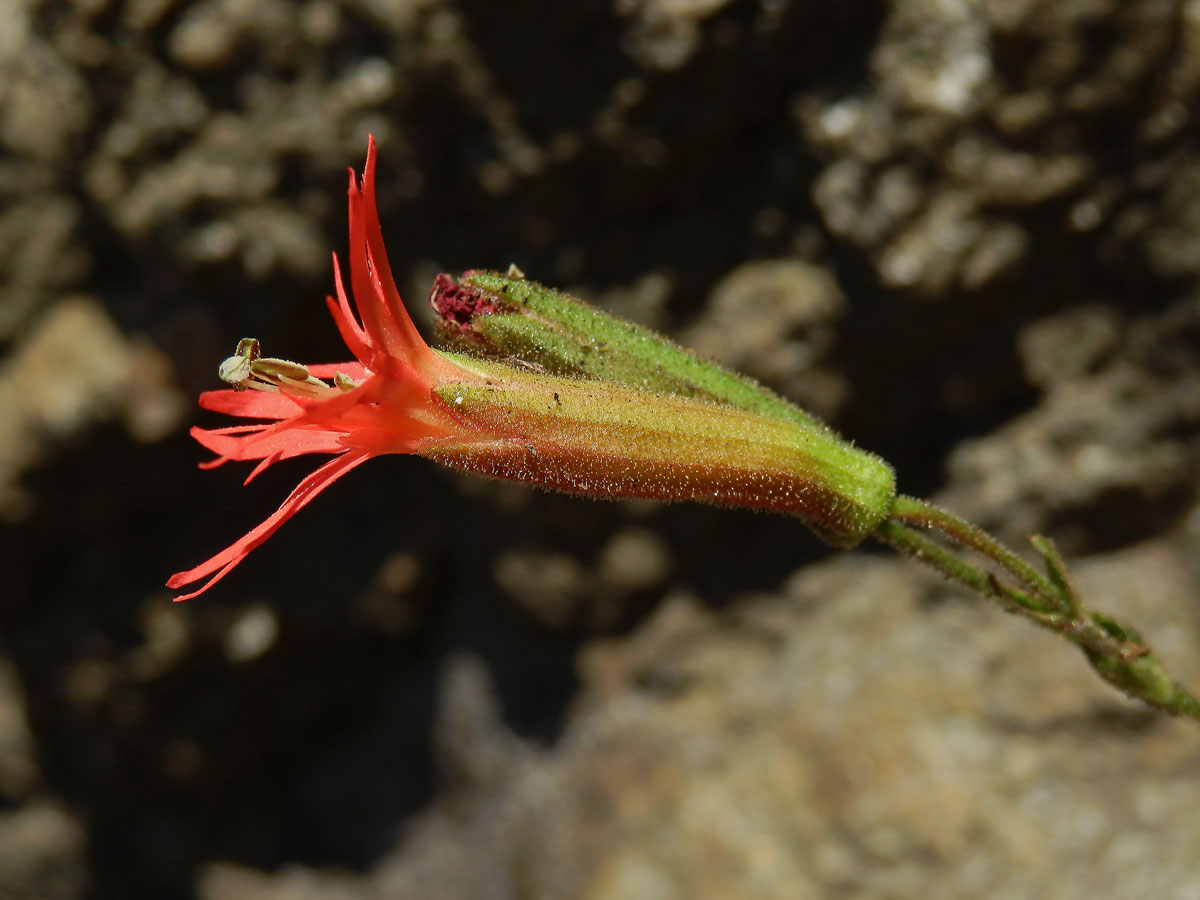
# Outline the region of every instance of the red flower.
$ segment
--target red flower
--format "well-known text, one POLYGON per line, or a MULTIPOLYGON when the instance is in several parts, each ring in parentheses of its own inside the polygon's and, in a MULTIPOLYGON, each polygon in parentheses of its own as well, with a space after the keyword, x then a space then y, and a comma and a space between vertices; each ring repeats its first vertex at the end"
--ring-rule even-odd
POLYGON ((228 548, 196 567, 172 576, 167 585, 175 590, 208 579, 195 591, 175 598, 182 601, 209 589, 331 483, 372 456, 391 453, 415 453, 432 444, 466 444, 498 437, 494 432, 458 423, 431 394, 438 382, 475 380, 468 373, 430 348, 422 339, 407 313, 393 281, 382 238, 375 197, 376 144, 371 137, 361 188, 351 169, 349 191, 350 275, 361 326, 348 300, 336 254, 333 258, 337 296, 326 301, 342 336, 357 362, 306 367, 269 360, 255 361, 253 374, 239 388, 202 393, 201 407, 237 417, 270 421, 211 430, 192 428, 191 434, 218 457, 202 466, 212 468, 231 460, 258 460, 246 483, 277 461, 307 453, 334 454, 332 458, 301 482, 275 513, 228 548))
POLYGON ((419 336, 395 288, 384 248, 375 202, 375 144, 371 140, 361 186, 350 174, 349 201, 351 282, 359 316, 350 306, 335 255, 336 297, 326 301, 356 362, 308 367, 280 360, 258 358, 256 341, 243 341, 236 355, 222 366, 222 376, 239 388, 202 394, 203 408, 262 422, 191 433, 218 456, 207 467, 238 459, 258 461, 249 478, 282 459, 310 452, 335 456, 307 477, 270 517, 221 553, 168 581, 172 589, 204 583, 178 600, 198 595, 225 575, 327 486, 370 457, 393 453, 418 454, 466 472, 600 498, 646 498, 767 509, 799 517, 829 542, 843 547, 856 545, 889 513, 894 493, 894 475, 885 462, 846 443, 818 422, 802 417, 781 417, 610 380, 555 377, 521 366, 432 350, 419 336))

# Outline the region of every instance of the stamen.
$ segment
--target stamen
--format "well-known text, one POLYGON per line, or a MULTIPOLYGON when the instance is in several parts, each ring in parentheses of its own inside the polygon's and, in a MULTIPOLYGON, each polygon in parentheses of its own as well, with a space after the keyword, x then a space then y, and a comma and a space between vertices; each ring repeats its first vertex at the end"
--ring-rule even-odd
POLYGON ((239 341, 234 355, 223 361, 219 366, 218 373, 220 379, 232 385, 235 391, 245 390, 247 386, 246 381, 250 379, 253 363, 260 357, 260 343, 256 339, 248 338, 239 341))
POLYGON ((360 386, 360 383, 344 373, 340 372, 336 372, 333 379, 335 387, 344 392, 349 392, 360 386))
POLYGON ((259 376, 257 372, 253 373, 265 381, 276 384, 288 394, 316 398, 327 395, 335 389, 321 380, 307 374, 306 368, 303 379, 284 374, 259 376))
MULTIPOLYGON (((248 338, 239 341, 235 354, 221 363, 218 372, 220 378, 233 386, 235 392, 250 389, 275 393, 282 391, 295 396, 319 398, 335 390, 333 386, 311 375, 306 366, 284 359, 262 357, 259 340, 248 338)), ((341 383, 336 384, 339 391, 347 391, 358 385, 346 378, 350 388, 341 383)))
POLYGON ((310 376, 307 367, 301 364, 277 358, 256 358, 251 363, 251 368, 254 375, 265 380, 280 379, 305 380, 310 376))

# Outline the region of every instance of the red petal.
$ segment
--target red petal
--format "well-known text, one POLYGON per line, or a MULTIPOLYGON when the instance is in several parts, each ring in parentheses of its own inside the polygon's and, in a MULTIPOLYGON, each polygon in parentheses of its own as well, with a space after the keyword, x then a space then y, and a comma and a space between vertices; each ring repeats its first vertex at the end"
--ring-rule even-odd
POLYGON ((271 419, 286 419, 299 413, 300 405, 290 397, 281 393, 268 392, 253 390, 240 391, 230 390, 219 390, 201 393, 199 400, 200 407, 216 412, 239 417, 271 419))
POLYGON ((352 170, 348 192, 350 242, 349 257, 352 289, 356 307, 373 345, 385 350, 390 354, 406 358, 410 351, 411 343, 394 319, 385 301, 373 284, 368 257, 362 196, 352 170))
POLYGON ((194 438, 197 433, 225 435, 237 434, 260 433, 270 428, 274 427, 274 423, 258 423, 233 426, 228 426, 216 429, 202 429, 195 425, 190 432, 194 438))
POLYGON ((349 349, 361 362, 369 364, 373 353, 373 346, 367 333, 363 330, 354 314, 346 294, 340 266, 336 254, 334 254, 333 261, 337 298, 336 305, 334 299, 327 296, 326 301, 340 334, 349 349))
POLYGON ((326 463, 311 474, 296 487, 276 512, 229 547, 195 568, 174 574, 167 582, 168 588, 177 589, 212 576, 197 590, 175 598, 176 602, 190 599, 207 590, 241 562, 247 555, 264 542, 285 522, 312 500, 323 490, 347 472, 369 458, 368 454, 347 453, 326 463))
POLYGON ((243 461, 260 459, 278 454, 280 458, 289 458, 308 453, 342 453, 346 446, 340 442, 340 433, 330 431, 298 428, 287 428, 249 435, 239 435, 230 429, 205 430, 195 427, 189 432, 200 444, 222 458, 243 461))
POLYGON ((283 458, 282 454, 276 454, 264 457, 245 479, 242 486, 247 486, 260 474, 268 468, 278 462, 283 458))
POLYGON ((375 185, 375 174, 377 151, 373 135, 369 135, 367 157, 362 180, 362 214, 369 261, 372 270, 375 292, 386 304, 400 330, 405 346, 417 352, 429 350, 409 316, 396 287, 384 244, 377 208, 375 185))
POLYGON ((306 367, 312 376, 322 379, 331 379, 339 373, 343 374, 357 382, 365 379, 370 373, 366 366, 356 361, 343 363, 306 365, 306 367))

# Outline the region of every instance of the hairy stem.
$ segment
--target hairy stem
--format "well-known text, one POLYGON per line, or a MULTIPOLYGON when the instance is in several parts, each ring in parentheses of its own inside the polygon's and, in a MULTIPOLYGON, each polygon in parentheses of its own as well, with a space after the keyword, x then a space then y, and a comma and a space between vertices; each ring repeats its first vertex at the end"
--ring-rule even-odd
POLYGON ((1049 539, 1038 537, 1031 539, 1047 568, 1044 576, 991 535, 946 511, 913 497, 899 496, 890 516, 878 525, 872 536, 970 589, 997 602, 1002 608, 1059 634, 1081 648, 1091 666, 1109 682, 1131 696, 1167 712, 1200 721, 1200 701, 1170 675, 1135 630, 1103 614, 1088 610, 1071 582, 1060 554, 1049 539), (968 562, 913 526, 939 532, 949 540, 977 552, 1019 583, 1016 587, 1004 584, 994 572, 968 562))
POLYGON ((1019 607, 1041 624, 1049 625, 1058 611, 1053 603, 1032 594, 1003 585, 994 574, 973 565, 955 556, 948 550, 928 537, 893 517, 880 524, 872 535, 877 539, 935 569, 949 579, 957 582, 978 593, 996 600, 1008 607, 1012 605, 1019 607))
POLYGON ((914 525, 918 525, 934 530, 990 559, 1024 584, 1039 591, 1049 588, 1047 580, 1020 557, 982 529, 954 515, 948 511, 920 499, 899 494, 896 498, 890 518, 914 525))

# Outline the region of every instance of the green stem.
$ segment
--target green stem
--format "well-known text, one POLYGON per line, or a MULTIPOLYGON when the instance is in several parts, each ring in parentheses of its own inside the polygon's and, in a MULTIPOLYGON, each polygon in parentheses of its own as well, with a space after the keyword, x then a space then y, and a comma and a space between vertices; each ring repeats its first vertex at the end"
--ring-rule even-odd
POLYGON ((1054 603, 1004 585, 992 574, 958 558, 945 548, 894 517, 881 523, 873 534, 875 538, 937 570, 946 577, 961 584, 978 593, 997 600, 1007 607, 1015 604, 1036 621, 1047 626, 1059 611, 1054 603))
POLYGON ((944 510, 914 498, 900 496, 890 516, 878 525, 872 536, 903 553, 930 566, 948 578, 998 602, 1003 608, 1057 633, 1079 646, 1094 669, 1106 680, 1129 695, 1169 713, 1200 720, 1200 701, 1172 677, 1135 630, 1103 614, 1088 611, 1068 576, 1062 559, 1052 542, 1039 536, 1032 539, 1046 566, 1047 577, 1040 574, 992 536, 944 510), (912 526, 932 529, 986 557, 1032 590, 1026 591, 1003 584, 995 574, 965 561, 912 526))
POLYGON ((1020 557, 982 529, 954 515, 948 511, 920 499, 900 494, 895 500, 891 515, 893 519, 939 531, 952 539, 992 560, 1013 576, 1040 593, 1052 590, 1046 579, 1020 557))

